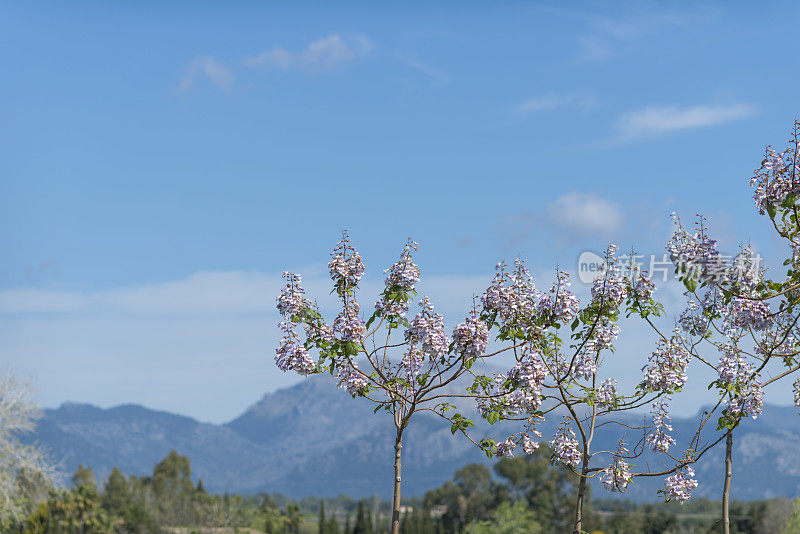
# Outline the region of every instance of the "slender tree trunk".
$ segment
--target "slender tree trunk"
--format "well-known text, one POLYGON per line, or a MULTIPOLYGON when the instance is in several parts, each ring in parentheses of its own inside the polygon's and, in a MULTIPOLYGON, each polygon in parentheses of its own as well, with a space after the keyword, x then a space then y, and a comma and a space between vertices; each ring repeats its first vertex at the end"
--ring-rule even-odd
POLYGON ((401 497, 401 462, 402 440, 402 429, 398 429, 396 437, 395 446, 394 478, 393 499, 393 504, 391 530, 391 534, 399 534, 401 497))
POLYGON ((729 430, 726 439, 725 468, 725 476, 722 499, 722 518, 723 534, 730 534, 729 500, 730 494, 730 487, 732 476, 732 447, 733 445, 732 430, 729 430))
POLYGON ((579 483, 576 507, 575 522, 573 530, 573 534, 581 534, 583 526, 583 518, 582 511, 586 489, 588 466, 589 461, 588 454, 584 454, 580 480, 579 483))

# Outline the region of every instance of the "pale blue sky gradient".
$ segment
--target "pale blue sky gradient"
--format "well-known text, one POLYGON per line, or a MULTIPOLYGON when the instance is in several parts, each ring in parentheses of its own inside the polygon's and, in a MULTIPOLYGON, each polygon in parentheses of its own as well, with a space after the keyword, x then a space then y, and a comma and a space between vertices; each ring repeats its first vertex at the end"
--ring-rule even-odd
POLYGON ((277 335, 273 305, 281 270, 298 268, 322 284, 328 254, 343 227, 348 227, 365 257, 373 283, 394 259, 409 234, 423 245, 418 259, 452 320, 489 279, 495 262, 521 254, 548 280, 556 261, 570 268, 583 249, 599 250, 611 239, 621 247, 660 252, 670 229, 668 213, 677 210, 687 218, 702 209, 727 250, 748 239, 767 254, 777 255, 765 221, 756 214, 747 182, 767 143, 782 144, 798 111, 797 3, 731 3, 490 3, 285 3, 71 2, 16 2, 0 7, 0 352, 11 368, 34 377, 42 404, 53 406, 70 399, 108 406, 131 401, 219 422, 235 415, 264 392, 292 382, 271 363, 277 335))

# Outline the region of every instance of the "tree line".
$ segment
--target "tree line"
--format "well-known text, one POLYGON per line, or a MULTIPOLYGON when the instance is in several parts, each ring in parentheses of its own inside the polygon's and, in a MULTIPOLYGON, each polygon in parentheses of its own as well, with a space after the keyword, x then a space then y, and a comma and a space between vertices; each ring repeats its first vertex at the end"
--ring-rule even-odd
MULTIPOLYGON (((291 499, 279 493, 250 495, 213 494, 206 490, 202 480, 192 481, 190 460, 173 450, 145 476, 127 476, 115 467, 100 488, 90 467, 80 465, 71 478, 71 488, 36 487, 36 480, 19 481, 30 488, 28 501, 20 504, 21 516, 5 525, 3 532, 34 534, 147 534, 170 533, 201 534, 206 527, 225 532, 262 532, 272 534, 386 534, 391 531, 393 503, 375 498, 357 500, 349 497, 291 499)), ((531 455, 499 459, 491 469, 484 464, 469 464, 455 472, 453 479, 419 497, 404 500, 398 529, 404 534, 556 534, 571 530, 574 498, 579 490, 579 482, 564 465, 550 463, 551 452, 545 445, 531 455)), ((591 500, 591 488, 587 488, 584 519, 587 532, 614 534, 637 532, 645 534, 720 533, 719 503, 702 497, 682 505, 675 503, 639 504, 620 499, 591 500)), ((800 533, 800 500, 773 499, 764 501, 733 502, 730 507, 730 530, 736 534, 800 533)))

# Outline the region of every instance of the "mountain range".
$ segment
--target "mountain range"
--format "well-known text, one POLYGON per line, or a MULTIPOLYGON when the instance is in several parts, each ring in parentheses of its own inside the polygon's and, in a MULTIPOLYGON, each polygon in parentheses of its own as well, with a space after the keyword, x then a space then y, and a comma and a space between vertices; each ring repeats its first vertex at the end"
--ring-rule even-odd
MULTIPOLYGON (((376 494, 386 499, 391 491, 394 433, 392 419, 383 412, 373 414, 373 405, 362 399, 352 399, 325 376, 316 376, 290 387, 269 393, 235 419, 222 425, 205 423, 186 417, 129 404, 104 410, 88 404, 66 403, 56 409, 47 409, 30 439, 40 442, 69 474, 80 464, 91 466, 101 482, 115 466, 130 475, 151 474, 153 466, 173 449, 191 459, 193 478, 201 478, 210 491, 243 493, 278 492, 294 497, 348 495, 355 498, 376 494)), ((800 496, 800 418, 795 407, 768 406, 757 421, 746 421, 735 431, 733 497, 741 500, 800 496)), ((437 416, 421 412, 414 418, 406 433, 403 454, 404 495, 420 495, 452 478, 454 472, 470 462, 493 463, 483 453, 461 436, 451 436, 449 426, 437 416)), ((723 442, 701 459, 695 467, 700 484, 696 494, 716 498, 721 492, 724 450, 723 442)), ((664 479, 639 478, 624 496, 637 500, 653 500, 664 479)), ((672 418, 678 443, 685 443, 695 429, 698 417, 672 418)), ((618 437, 599 432, 593 450, 614 450, 618 437)), ((560 418, 551 416, 541 427, 544 437, 551 435, 560 418)), ((627 414, 621 419, 628 424, 640 423, 645 414, 627 414)), ((608 495, 594 483, 594 496, 608 495)), ((483 422, 477 429, 484 432, 490 428, 483 422)), ((625 441, 634 442, 641 436, 627 436, 625 441)), ((491 428, 497 438, 503 428, 491 428)))

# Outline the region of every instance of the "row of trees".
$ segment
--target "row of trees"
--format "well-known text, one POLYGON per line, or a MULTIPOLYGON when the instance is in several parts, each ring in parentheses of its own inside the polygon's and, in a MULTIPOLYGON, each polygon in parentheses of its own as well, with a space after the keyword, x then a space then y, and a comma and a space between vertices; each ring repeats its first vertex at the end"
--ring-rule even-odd
MULTIPOLYGON (((474 464, 457 471, 453 480, 434 490, 428 492, 419 504, 421 510, 416 521, 411 517, 401 523, 401 531, 409 534, 512 533, 560 534, 572 528, 574 502, 580 485, 566 466, 550 464, 551 451, 545 445, 530 455, 502 459, 494 465, 495 479, 486 466, 474 464), (438 505, 444 505, 444 511, 434 522, 426 519, 438 505)), ((617 498, 588 501, 588 495, 584 507, 584 523, 586 531, 608 534, 641 533, 645 534, 718 533, 722 528, 722 519, 717 512, 721 504, 701 497, 684 504, 676 503, 639 504, 617 498)), ((800 500, 775 499, 767 501, 735 502, 731 505, 731 532, 743 534, 791 534, 800 531, 800 500)))
MULTIPOLYGON (((322 500, 311 497, 296 502, 279 494, 246 496, 208 494, 200 481, 193 485, 188 458, 172 452, 154 467, 152 476, 127 477, 115 468, 100 489, 90 468, 80 466, 73 475, 71 489, 52 490, 41 502, 33 504, 28 518, 6 526, 3 531, 41 534, 144 533, 174 532, 180 526, 187 532, 202 532, 203 527, 226 527, 230 533, 238 529, 277 534, 385 534, 391 531, 391 503, 374 499, 357 501, 344 496, 322 500)), ((486 465, 470 464, 457 471, 452 480, 418 498, 405 500, 399 528, 402 534, 559 534, 572 527, 573 506, 580 484, 566 466, 550 464, 551 451, 546 444, 531 455, 502 459, 494 464, 494 475, 486 465)), ((619 499, 590 501, 586 493, 584 520, 587 531, 611 534, 638 532, 646 534, 711 533, 720 531, 721 521, 713 512, 720 504, 700 498, 685 506, 674 503, 638 504, 619 499)), ((774 500, 731 504, 731 532, 743 534, 791 534, 800 531, 800 501, 774 500)))
POLYGON ((299 525, 302 519, 298 505, 290 505, 281 510, 269 497, 250 497, 208 494, 201 480, 193 484, 189 459, 173 451, 153 467, 152 476, 125 476, 115 467, 100 490, 92 470, 81 465, 71 477, 71 488, 42 487, 37 492, 38 498, 30 497, 21 503, 18 516, 7 523, 2 531, 38 534, 54 532, 105 533, 159 533, 170 527, 184 526, 195 527, 239 527, 256 525, 267 532, 292 532, 291 527, 299 525))
MULTIPOLYGON (((787 274, 771 280, 746 246, 730 263, 721 255, 702 217, 693 231, 687 230, 676 216, 675 236, 666 245, 678 279, 686 286, 687 309, 666 311, 654 297, 656 287, 651 277, 636 264, 622 265, 612 244, 606 251, 600 275, 594 280, 588 301, 582 305, 571 291, 567 272, 558 271, 552 289, 539 292, 523 260, 498 264, 496 276, 462 321, 448 334, 444 319, 426 296, 419 301, 420 310, 412 320, 406 319, 421 273, 412 258, 418 244, 409 239, 398 261, 386 271, 385 285, 371 313, 362 311, 357 288, 366 268, 346 231, 330 257, 329 272, 342 309, 331 323, 326 321, 319 307, 306 297, 299 275, 287 272, 277 306, 284 319, 279 325, 284 334, 275 356, 278 367, 305 375, 329 371, 350 394, 376 403, 375 411, 388 413, 395 423, 394 487, 392 534, 400 532, 402 435, 416 413, 429 410, 490 455, 532 454, 544 442, 537 428, 546 417, 564 418, 550 442, 553 462, 562 463, 577 480, 571 529, 577 534, 584 530, 583 511, 588 479, 598 476, 607 490, 623 493, 636 477, 664 477, 664 500, 688 501, 697 485, 692 467, 710 448, 726 441, 725 485, 722 518, 724 532, 730 532, 728 509, 734 431, 744 417, 756 418, 763 408, 764 388, 775 381, 795 375, 799 368, 800 220, 798 213, 800 149, 800 123, 796 123, 787 149, 779 152, 770 147, 751 181, 757 207, 788 247, 787 274), (622 315, 641 321, 653 329, 655 348, 643 367, 642 381, 624 390, 616 379, 603 373, 602 363, 613 355, 622 315), (699 421, 688 443, 677 443, 669 423, 669 405, 692 375, 700 377, 703 365, 715 374, 708 387, 711 409, 699 421), (474 399, 480 416, 493 424, 502 420, 518 422, 518 432, 500 438, 473 436, 474 422, 455 408, 463 398, 474 399), (653 410, 651 420, 635 428, 621 421, 620 413, 649 407, 653 410), (516 363, 506 373, 487 373, 484 365, 503 353, 512 354, 516 363), (594 450, 593 442, 600 429, 620 436, 615 450, 594 450), (774 361, 785 368, 770 378, 761 376, 774 361), (677 319, 674 329, 662 326, 664 315, 677 319), (633 444, 623 441, 624 435, 641 435, 633 444), (468 387, 453 389, 467 380, 468 387)), ((800 380, 795 386, 800 403, 800 380)))

